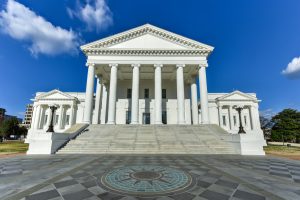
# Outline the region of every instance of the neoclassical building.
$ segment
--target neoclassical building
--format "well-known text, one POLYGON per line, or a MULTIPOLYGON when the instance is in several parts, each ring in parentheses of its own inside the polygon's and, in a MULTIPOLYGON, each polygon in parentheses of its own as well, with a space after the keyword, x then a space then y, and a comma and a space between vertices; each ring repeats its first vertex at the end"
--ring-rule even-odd
POLYGON ((252 134, 264 145, 264 141, 260 126, 258 110, 258 100, 255 93, 244 93, 237 91, 230 93, 208 93, 207 88, 206 72, 208 65, 208 58, 212 51, 213 47, 187 38, 148 24, 81 46, 81 49, 87 58, 87 80, 85 93, 73 92, 63 92, 55 89, 49 92, 38 92, 33 100, 34 108, 32 124, 27 141, 36 144, 35 137, 45 132, 53 119, 54 131, 63 133, 77 124, 85 124, 120 125, 124 124, 139 125, 207 125, 214 124, 219 126, 231 134, 237 134, 240 126, 240 117, 235 107, 243 107, 241 114, 241 122, 247 133, 252 134), (53 116, 49 107, 54 104, 57 108, 53 116))

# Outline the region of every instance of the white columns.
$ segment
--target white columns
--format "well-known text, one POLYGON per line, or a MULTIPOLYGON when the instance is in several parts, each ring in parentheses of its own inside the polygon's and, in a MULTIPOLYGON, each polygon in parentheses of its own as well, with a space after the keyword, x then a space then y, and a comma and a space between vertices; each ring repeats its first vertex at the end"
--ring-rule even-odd
POLYGON ((222 105, 218 105, 218 112, 219 122, 219 126, 222 127, 223 126, 222 115, 222 105))
POLYGON ((34 128, 32 129, 37 129, 35 130, 39 129, 39 123, 41 120, 40 121, 41 115, 40 117, 41 109, 41 105, 37 105, 36 107, 34 121, 34 128))
POLYGON ((88 64, 88 73, 86 87, 85 105, 84 114, 84 123, 92 124, 91 123, 92 111, 93 105, 94 87, 94 81, 95 71, 94 64, 88 64))
POLYGON ((197 88, 196 81, 195 77, 192 77, 191 84, 191 96, 192 112, 192 118, 193 124, 198 124, 199 121, 198 118, 199 115, 198 114, 197 92, 197 88))
POLYGON ((96 97, 95 104, 94 113, 93 124, 99 124, 100 122, 100 112, 101 104, 100 106, 101 102, 101 92, 102 86, 101 81, 101 77, 98 76, 97 80, 96 93, 96 97))
POLYGON ((209 118, 208 101, 207 87, 206 72, 206 67, 204 66, 200 66, 199 71, 199 78, 200 94, 201 110, 201 114, 202 124, 209 124, 209 118))
POLYGON ((178 65, 176 65, 177 69, 176 73, 177 81, 177 117, 178 124, 185 124, 185 107, 184 90, 184 84, 183 69, 184 65, 182 64, 178 65))
POLYGON ((52 115, 52 112, 49 105, 48 104, 48 108, 44 108, 46 109, 47 112, 48 110, 48 115, 46 127, 47 130, 51 122, 52 117, 53 115, 53 126, 55 123, 55 121, 56 109, 52 115))
POLYGON ((70 120, 70 126, 71 126, 76 123, 75 107, 74 105, 71 105, 71 109, 70 120))
POLYGON ((102 98, 101 113, 100 118, 101 116, 100 122, 101 120, 101 124, 105 124, 106 123, 106 119, 107 103, 107 87, 105 83, 103 83, 102 86, 102 98))
POLYGON ((115 124, 116 101, 117 87, 117 68, 118 64, 110 64, 111 69, 110 80, 109 100, 108 115, 108 120, 107 124, 115 124))
POLYGON ((138 64, 134 64, 132 65, 133 69, 132 84, 132 95, 131 102, 132 100, 131 113, 131 124, 138 124, 139 122, 138 118, 139 108, 139 69, 140 65, 138 64))
POLYGON ((64 105, 60 105, 60 110, 58 122, 58 127, 59 129, 63 129, 64 121, 63 122, 64 118, 64 105))
POLYGON ((229 110, 230 124, 230 129, 233 130, 234 130, 234 125, 233 114, 233 110, 231 105, 229 105, 229 110))
POLYGON ((162 124, 162 82, 161 73, 161 69, 163 65, 161 64, 156 64, 154 65, 155 69, 155 124, 162 124))
POLYGON ((250 108, 250 113, 252 124, 252 128, 253 130, 257 130, 261 129, 261 125, 259 119, 259 115, 258 106, 251 105, 250 108))

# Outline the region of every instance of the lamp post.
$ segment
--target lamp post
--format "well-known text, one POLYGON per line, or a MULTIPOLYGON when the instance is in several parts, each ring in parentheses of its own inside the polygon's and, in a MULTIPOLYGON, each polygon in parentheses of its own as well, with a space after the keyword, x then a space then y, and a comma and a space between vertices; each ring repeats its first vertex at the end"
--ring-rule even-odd
POLYGON ((50 106, 50 109, 52 114, 51 115, 51 119, 49 127, 47 131, 45 132, 54 132, 53 125, 53 123, 54 113, 57 108, 55 105, 51 105, 53 106, 50 106))
POLYGON ((242 122, 241 111, 244 109, 243 106, 234 106, 233 108, 238 112, 239 116, 239 125, 240 123, 238 134, 245 134, 246 133, 242 125, 242 122))

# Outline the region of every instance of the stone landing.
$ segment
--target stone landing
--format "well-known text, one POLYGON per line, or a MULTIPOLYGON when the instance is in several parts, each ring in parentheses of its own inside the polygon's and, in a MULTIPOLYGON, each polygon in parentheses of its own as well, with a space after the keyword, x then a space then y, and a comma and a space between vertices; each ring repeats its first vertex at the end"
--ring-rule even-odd
POLYGON ((61 154, 241 154, 230 142, 232 135, 215 125, 199 125, 195 126, 175 125, 90 125, 87 129, 76 138, 72 140, 56 153, 61 154))

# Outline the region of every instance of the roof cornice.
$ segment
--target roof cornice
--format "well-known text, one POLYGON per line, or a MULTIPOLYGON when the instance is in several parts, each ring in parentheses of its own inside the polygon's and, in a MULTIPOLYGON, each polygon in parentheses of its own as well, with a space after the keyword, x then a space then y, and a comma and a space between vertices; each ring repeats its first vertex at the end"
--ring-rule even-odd
MULTIPOLYGON (((189 51, 205 51, 207 55, 213 51, 214 47, 198 42, 171 32, 154 26, 149 24, 145 24, 147 25, 140 26, 136 28, 102 39, 89 43, 85 45, 81 46, 81 50, 86 54, 90 53, 90 50, 93 50, 93 52, 100 52, 104 53, 103 50, 109 47, 138 37, 145 34, 151 34, 155 36, 163 39, 183 46, 188 48, 187 52, 189 51)), ((138 51, 136 50, 142 51, 139 49, 134 50, 125 50, 126 52, 133 51, 138 51)), ((143 50, 147 52, 147 53, 152 50, 143 50)), ((157 50, 151 49, 154 51, 161 51, 163 50, 157 50)), ((169 50, 164 50, 165 52, 169 50)), ((202 54, 196 53, 201 55, 202 54)), ((170 50, 173 51, 175 50, 170 50)))
POLYGON ((131 55, 135 56, 136 55, 155 56, 172 56, 176 55, 189 56, 208 56, 211 52, 212 51, 204 50, 177 50, 157 49, 142 49, 144 50, 136 49, 115 49, 97 48, 92 48, 90 49, 86 49, 82 51, 87 55, 131 55))

